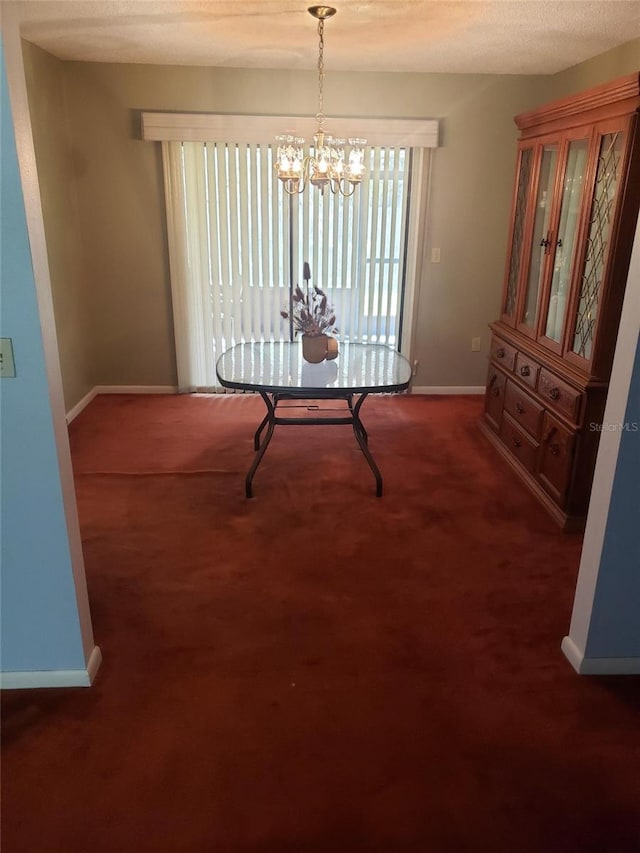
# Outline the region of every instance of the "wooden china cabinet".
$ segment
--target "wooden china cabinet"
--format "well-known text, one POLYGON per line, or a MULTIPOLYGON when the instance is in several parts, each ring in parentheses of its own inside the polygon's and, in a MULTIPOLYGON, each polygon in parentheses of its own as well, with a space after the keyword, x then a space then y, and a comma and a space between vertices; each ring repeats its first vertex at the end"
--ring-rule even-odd
POLYGON ((520 136, 501 318, 491 325, 492 341, 482 431, 564 529, 579 529, 584 525, 640 199, 640 73, 634 74, 515 117, 520 136))

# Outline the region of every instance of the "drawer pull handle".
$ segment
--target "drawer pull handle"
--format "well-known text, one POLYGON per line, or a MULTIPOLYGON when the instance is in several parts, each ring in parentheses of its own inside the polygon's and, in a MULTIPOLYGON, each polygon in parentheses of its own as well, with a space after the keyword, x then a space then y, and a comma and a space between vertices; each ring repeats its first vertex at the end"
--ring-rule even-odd
POLYGON ((512 443, 515 448, 520 448, 521 446, 521 442, 518 438, 514 437, 512 437, 512 443))
POLYGON ((491 389, 491 395, 494 397, 499 397, 500 395, 500 389, 497 385, 491 389))
POLYGON ((505 349, 501 347, 499 348, 498 348, 496 352, 497 358, 501 359, 505 357, 506 353, 505 349))
POLYGON ((520 372, 521 376, 526 377, 530 375, 530 367, 527 365, 525 365, 520 368, 520 372))
POLYGON ((551 454, 557 457, 560 453, 560 447, 558 444, 554 443, 549 445, 549 449, 551 454))
POLYGON ((516 411, 520 414, 524 414, 525 410, 524 406, 518 401, 515 405, 516 411))
POLYGON ((549 391, 549 396, 552 400, 557 401, 560 397, 561 392, 559 388, 554 386, 549 391))

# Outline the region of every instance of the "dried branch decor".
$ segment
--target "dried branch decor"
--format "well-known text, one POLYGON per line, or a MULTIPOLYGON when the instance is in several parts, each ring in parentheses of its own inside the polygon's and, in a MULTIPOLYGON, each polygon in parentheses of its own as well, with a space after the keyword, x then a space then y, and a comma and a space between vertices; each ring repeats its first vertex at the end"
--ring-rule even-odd
MULTIPOLYGON (((293 326, 294 330, 313 337, 321 335, 333 335, 339 332, 335 325, 336 321, 335 311, 332 306, 328 304, 327 296, 321 289, 315 286, 310 286, 306 295, 297 284, 292 295, 293 311, 293 326)), ((280 315, 285 319, 289 319, 289 311, 283 310, 280 315)))

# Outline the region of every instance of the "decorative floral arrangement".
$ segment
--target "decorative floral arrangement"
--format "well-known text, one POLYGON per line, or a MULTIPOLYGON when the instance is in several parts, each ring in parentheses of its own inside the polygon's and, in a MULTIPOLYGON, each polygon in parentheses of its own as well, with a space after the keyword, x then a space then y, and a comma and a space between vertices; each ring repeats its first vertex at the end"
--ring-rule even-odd
MULTIPOLYGON (((321 335, 333 335, 339 332, 336 326, 336 316, 333 307, 329 305, 326 294, 319 288, 315 286, 309 287, 306 295, 297 284, 292 295, 293 309, 293 326, 294 330, 313 337, 321 335)), ((289 311, 283 310, 280 315, 285 319, 289 319, 289 311)))

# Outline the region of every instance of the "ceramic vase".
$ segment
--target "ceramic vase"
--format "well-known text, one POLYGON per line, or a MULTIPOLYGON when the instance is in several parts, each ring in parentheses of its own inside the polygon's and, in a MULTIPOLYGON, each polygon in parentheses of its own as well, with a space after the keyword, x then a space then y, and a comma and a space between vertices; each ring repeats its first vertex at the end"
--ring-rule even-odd
POLYGON ((320 363, 326 358, 328 350, 328 337, 324 334, 314 335, 302 334, 302 351, 303 357, 307 362, 314 363, 320 363))

